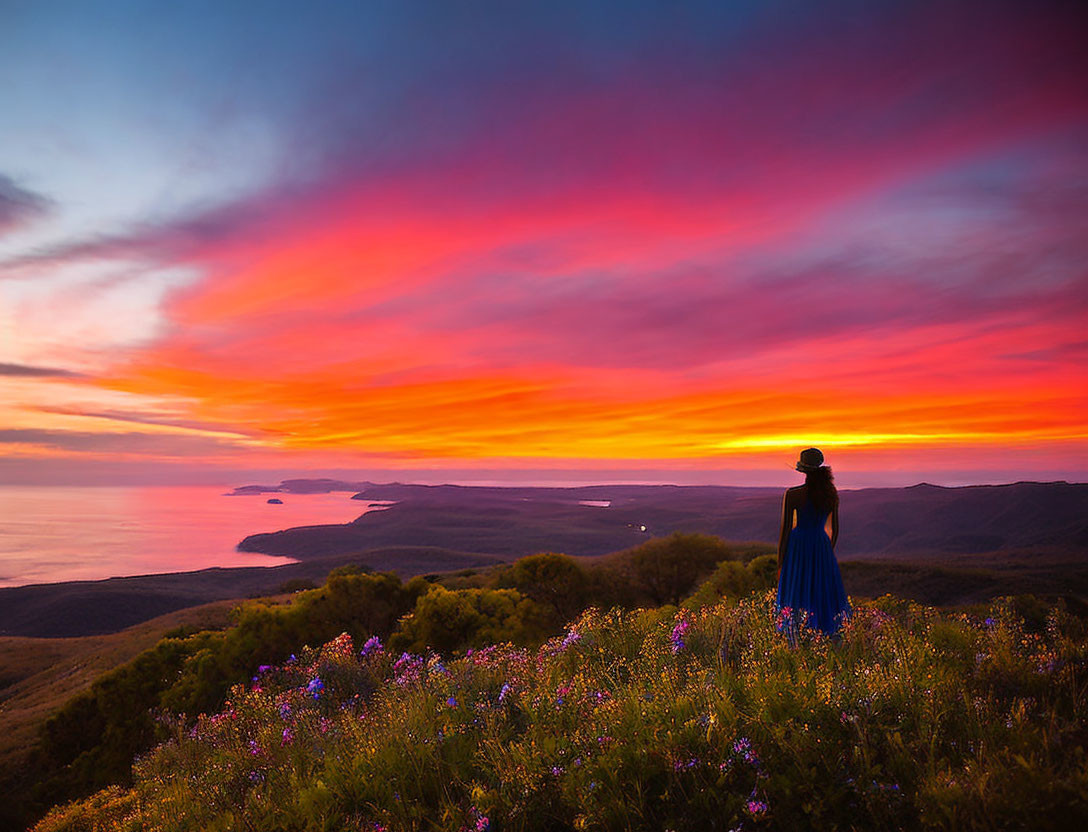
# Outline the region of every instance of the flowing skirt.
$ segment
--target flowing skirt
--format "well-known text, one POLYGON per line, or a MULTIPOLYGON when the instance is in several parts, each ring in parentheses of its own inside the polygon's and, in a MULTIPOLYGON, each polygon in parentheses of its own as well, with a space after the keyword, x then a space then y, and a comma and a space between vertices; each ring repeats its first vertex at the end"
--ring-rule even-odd
POLYGON ((804 625, 818 629, 828 635, 834 635, 851 612, 842 581, 840 571, 828 536, 822 526, 797 525, 790 531, 786 553, 779 580, 776 602, 779 612, 779 628, 795 634, 798 627, 804 625))

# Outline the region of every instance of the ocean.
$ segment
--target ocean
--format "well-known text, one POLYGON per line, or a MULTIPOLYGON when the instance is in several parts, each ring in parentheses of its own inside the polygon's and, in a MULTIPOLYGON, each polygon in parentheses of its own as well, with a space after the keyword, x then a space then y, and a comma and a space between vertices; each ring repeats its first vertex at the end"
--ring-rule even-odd
POLYGON ((69 487, 0 485, 0 587, 193 570, 219 566, 272 566, 292 562, 290 558, 238 552, 235 547, 246 535, 304 525, 349 522, 368 510, 368 503, 350 500, 351 493, 225 496, 234 486, 69 487), (271 496, 283 500, 282 506, 266 503, 271 496))

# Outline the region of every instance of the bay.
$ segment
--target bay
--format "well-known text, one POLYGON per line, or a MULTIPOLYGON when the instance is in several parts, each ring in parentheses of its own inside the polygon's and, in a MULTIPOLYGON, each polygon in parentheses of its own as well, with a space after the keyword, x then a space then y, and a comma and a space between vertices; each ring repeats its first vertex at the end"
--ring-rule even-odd
POLYGON ((196 570, 210 567, 273 566, 293 562, 291 558, 235 551, 237 545, 246 535, 305 525, 349 522, 367 511, 384 507, 350 499, 351 492, 226 496, 233 486, 113 486, 73 487, 0 485, 0 586, 9 587, 29 584, 196 570), (283 505, 268 504, 270 496, 283 500, 283 505))

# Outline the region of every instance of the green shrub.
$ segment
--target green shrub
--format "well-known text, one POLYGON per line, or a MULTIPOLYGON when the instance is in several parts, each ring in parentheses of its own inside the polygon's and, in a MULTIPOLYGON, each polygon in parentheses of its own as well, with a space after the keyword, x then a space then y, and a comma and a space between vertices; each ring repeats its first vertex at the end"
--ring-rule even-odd
POLYGON ((542 641, 550 630, 551 616, 545 607, 513 589, 478 589, 450 590, 436 584, 417 600, 414 610, 402 620, 390 643, 396 650, 421 651, 430 648, 445 652, 502 641, 512 641, 524 644, 542 641))
POLYGON ((695 609, 717 603, 724 597, 738 598, 756 590, 761 590, 777 586, 777 558, 773 555, 761 555, 746 564, 739 560, 730 560, 722 561, 713 572, 684 603, 685 607, 695 609))
POLYGON ((619 585, 619 597, 610 600, 626 605, 648 603, 657 606, 664 604, 677 604, 722 561, 738 559, 737 554, 725 541, 711 535, 675 533, 665 537, 655 538, 633 548, 610 556, 599 569, 612 574, 614 582, 619 585))
POLYGON ((564 554, 542 553, 519 559, 498 576, 497 586, 513 588, 523 595, 553 610, 553 625, 562 626, 581 612, 590 600, 590 590, 586 571, 576 559, 564 554))

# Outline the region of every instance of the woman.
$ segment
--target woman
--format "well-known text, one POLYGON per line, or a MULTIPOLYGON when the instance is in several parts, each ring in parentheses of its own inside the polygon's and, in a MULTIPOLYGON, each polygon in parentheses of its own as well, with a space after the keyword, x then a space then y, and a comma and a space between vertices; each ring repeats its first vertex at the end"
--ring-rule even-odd
POLYGON ((776 602, 779 612, 780 628, 788 628, 791 636, 795 635, 797 625, 804 624, 817 628, 829 635, 835 634, 850 611, 837 562, 833 551, 839 532, 838 496, 829 467, 823 464, 825 458, 819 449, 810 448, 801 452, 795 469, 806 474, 806 484, 788 489, 784 495, 782 523, 778 552, 779 582, 776 602), (831 537, 824 531, 829 515, 831 520, 831 537))

